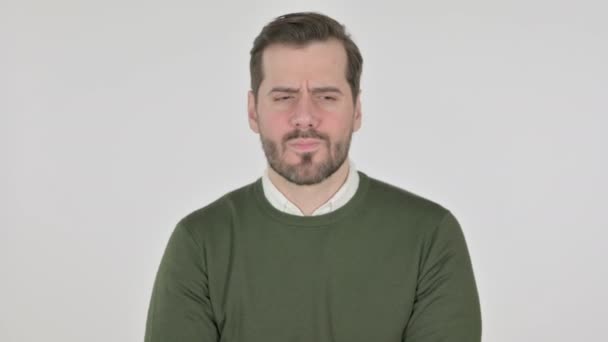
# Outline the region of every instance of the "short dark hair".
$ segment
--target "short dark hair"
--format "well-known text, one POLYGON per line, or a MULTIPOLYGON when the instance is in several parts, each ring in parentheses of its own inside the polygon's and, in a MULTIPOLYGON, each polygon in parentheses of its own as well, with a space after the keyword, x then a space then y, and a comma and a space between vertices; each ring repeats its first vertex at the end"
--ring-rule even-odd
POLYGON ((262 55, 265 48, 274 43, 302 46, 315 41, 326 41, 332 38, 340 41, 344 46, 347 57, 347 63, 346 78, 350 86, 354 102, 359 94, 363 59, 357 46, 346 31, 344 26, 332 18, 322 14, 313 12, 300 12, 279 16, 265 26, 255 39, 250 54, 250 66, 251 88, 256 99, 260 85, 264 77, 262 65, 262 55))

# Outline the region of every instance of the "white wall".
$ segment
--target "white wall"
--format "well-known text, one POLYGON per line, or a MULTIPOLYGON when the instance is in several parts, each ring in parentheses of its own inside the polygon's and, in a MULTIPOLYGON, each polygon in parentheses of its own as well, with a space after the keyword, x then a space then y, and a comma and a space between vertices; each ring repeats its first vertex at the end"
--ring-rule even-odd
POLYGON ((311 1, 294 7, 281 1, 234 2, 174 1, 83 1, 1 0, 0 13, 0 341, 142 341, 151 285, 167 239, 179 217, 258 177, 266 164, 257 138, 247 127, 245 106, 248 87, 248 52, 253 39, 264 24, 282 13, 317 9, 345 23, 364 54, 363 97, 363 128, 355 135, 351 157, 362 171, 443 204, 454 212, 463 226, 474 264, 482 304, 484 342, 605 341, 605 321, 608 316, 607 182, 608 6, 605 1, 552 1, 546 0, 377 2, 311 1))

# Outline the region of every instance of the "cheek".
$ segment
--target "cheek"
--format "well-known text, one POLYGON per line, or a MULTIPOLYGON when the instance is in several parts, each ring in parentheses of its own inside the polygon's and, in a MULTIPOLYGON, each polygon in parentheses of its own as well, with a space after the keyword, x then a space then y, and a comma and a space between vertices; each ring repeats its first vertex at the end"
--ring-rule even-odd
POLYGON ((323 123, 322 131, 324 131, 331 136, 334 141, 342 139, 350 134, 352 130, 353 126, 353 119, 340 115, 330 115, 332 116, 327 116, 323 123))
POLYGON ((286 134, 290 131, 290 128, 287 121, 283 119, 286 116, 281 116, 280 114, 274 113, 272 114, 263 116, 258 120, 258 124, 260 131, 262 135, 269 139, 276 140, 280 140, 286 134))

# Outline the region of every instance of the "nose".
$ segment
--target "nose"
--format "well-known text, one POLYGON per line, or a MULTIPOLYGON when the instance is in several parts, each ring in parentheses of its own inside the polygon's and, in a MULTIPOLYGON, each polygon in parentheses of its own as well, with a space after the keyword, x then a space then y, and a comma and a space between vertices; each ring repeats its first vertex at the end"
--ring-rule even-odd
POLYGON ((291 124, 297 128, 304 130, 314 128, 318 126, 319 120, 317 116, 315 111, 314 104, 311 98, 308 94, 305 94, 299 98, 294 109, 293 114, 291 118, 291 124))

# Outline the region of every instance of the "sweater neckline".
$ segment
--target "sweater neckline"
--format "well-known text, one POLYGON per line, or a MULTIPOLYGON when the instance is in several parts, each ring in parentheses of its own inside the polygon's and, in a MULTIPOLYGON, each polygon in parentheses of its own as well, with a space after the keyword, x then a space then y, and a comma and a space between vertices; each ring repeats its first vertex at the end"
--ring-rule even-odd
POLYGON ((253 190, 255 201, 262 212, 274 219, 288 225, 295 226, 307 226, 307 227, 327 225, 335 222, 355 212, 361 204, 367 192, 369 184, 369 177, 361 171, 356 171, 359 175, 359 185, 353 197, 345 204, 341 207, 331 212, 315 216, 301 216, 285 213, 275 208, 266 197, 263 192, 262 178, 260 177, 253 185, 253 190))

